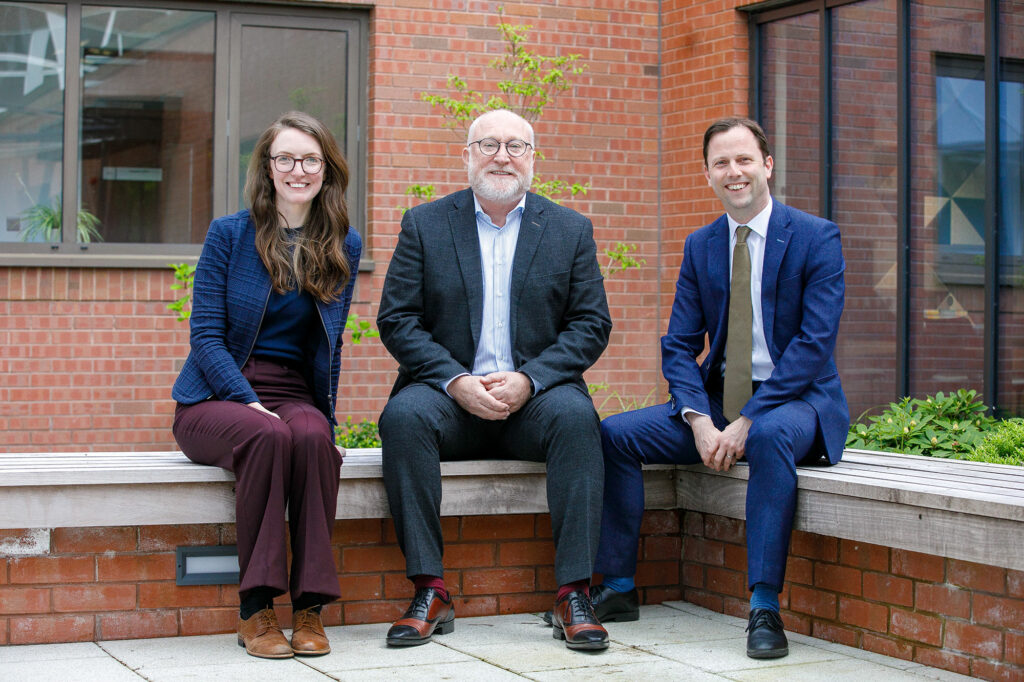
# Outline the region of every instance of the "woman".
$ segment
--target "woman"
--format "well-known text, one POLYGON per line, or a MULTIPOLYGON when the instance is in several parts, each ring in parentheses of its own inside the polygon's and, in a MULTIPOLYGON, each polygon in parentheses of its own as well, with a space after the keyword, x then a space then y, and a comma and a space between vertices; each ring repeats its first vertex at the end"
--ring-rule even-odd
POLYGON ((172 432, 183 451, 193 461, 230 470, 236 475, 236 522, 240 571, 238 643, 252 656, 271 658, 326 654, 331 650, 320 617, 321 607, 341 596, 330 542, 342 459, 334 444, 333 429, 342 340, 361 250, 360 237, 349 225, 344 195, 348 179, 348 168, 330 131, 317 119, 296 111, 282 115, 259 137, 248 168, 245 196, 250 209, 212 221, 195 274, 190 335, 191 351, 172 391, 177 404, 172 432), (293 602, 293 630, 290 644, 284 636, 272 608, 273 599, 289 590, 293 602), (286 507, 293 559, 290 582, 286 564, 286 507))

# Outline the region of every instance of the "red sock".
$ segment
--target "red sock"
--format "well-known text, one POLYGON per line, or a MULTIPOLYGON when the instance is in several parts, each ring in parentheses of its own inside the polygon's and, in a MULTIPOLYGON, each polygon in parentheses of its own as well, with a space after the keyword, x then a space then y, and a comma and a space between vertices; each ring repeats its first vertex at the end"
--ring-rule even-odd
POLYGON ((560 602, 564 597, 573 592, 578 591, 583 591, 589 598, 589 580, 581 580, 563 585, 559 587, 556 598, 556 603, 560 602))
POLYGON ((418 590, 428 588, 434 588, 446 602, 451 598, 445 586, 443 578, 429 575, 422 574, 411 577, 411 579, 417 591, 418 590))

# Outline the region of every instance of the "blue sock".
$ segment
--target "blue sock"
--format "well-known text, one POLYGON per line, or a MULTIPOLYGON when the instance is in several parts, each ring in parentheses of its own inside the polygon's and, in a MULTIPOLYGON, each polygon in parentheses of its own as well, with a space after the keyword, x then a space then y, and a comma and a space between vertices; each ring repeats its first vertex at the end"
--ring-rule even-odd
POLYGON ((758 583, 754 585, 753 592, 750 603, 750 609, 767 609, 779 613, 780 607, 778 593, 775 587, 764 583, 758 583))
POLYGON ((627 592, 634 589, 635 585, 633 576, 614 576, 604 575, 602 584, 617 592, 627 592))

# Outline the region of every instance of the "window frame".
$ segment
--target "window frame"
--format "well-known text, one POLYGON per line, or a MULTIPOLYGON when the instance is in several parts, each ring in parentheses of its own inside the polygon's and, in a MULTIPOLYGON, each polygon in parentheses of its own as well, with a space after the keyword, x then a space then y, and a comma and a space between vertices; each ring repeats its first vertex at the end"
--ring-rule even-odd
MULTIPOLYGON (((81 130, 81 52, 77 47, 81 34, 83 6, 138 7, 214 13, 215 26, 212 178, 213 176, 212 218, 237 211, 231 201, 237 193, 231 191, 230 154, 233 147, 237 152, 237 123, 230 120, 230 111, 237 110, 239 94, 236 83, 240 65, 233 62, 236 51, 231 42, 234 17, 276 16, 291 26, 308 23, 310 28, 323 27, 322 20, 347 20, 356 28, 349 34, 348 107, 349 134, 347 148, 343 150, 350 169, 349 212, 352 225, 366 237, 367 131, 369 55, 369 10, 323 3, 310 4, 282 3, 261 4, 234 2, 203 3, 180 0, 157 2, 146 0, 60 0, 65 9, 65 71, 62 175, 63 225, 75 225, 80 200, 81 130)), ((0 267, 81 267, 164 268, 172 261, 196 262, 203 244, 176 243, 76 242, 75 230, 64 229, 59 242, 5 242, 0 257, 0 267)), ((36 0, 15 0, 20 4, 55 4, 36 0)))

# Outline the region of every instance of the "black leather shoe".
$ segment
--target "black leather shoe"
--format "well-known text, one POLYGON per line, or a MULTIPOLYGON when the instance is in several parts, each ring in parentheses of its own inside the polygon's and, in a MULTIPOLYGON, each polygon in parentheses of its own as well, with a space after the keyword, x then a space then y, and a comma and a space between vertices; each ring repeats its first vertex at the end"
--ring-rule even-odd
MULTIPOLYGON (((639 603, 638 590, 634 588, 627 592, 618 592, 602 584, 590 588, 591 601, 596 617, 602 622, 630 622, 639 620, 639 603)), ((552 622, 552 611, 547 611, 542 618, 549 626, 552 622)))
POLYGON ((767 609, 754 609, 750 614, 748 623, 747 652, 748 657, 758 659, 766 659, 779 658, 788 655, 788 644, 781 617, 777 612, 767 609))
POLYGON ((446 601, 434 588, 423 588, 416 591, 414 598, 402 618, 395 622, 389 630, 386 637, 387 644, 394 646, 416 646, 429 642, 434 634, 445 635, 454 631, 454 610, 450 596, 446 601))
POLYGON ((570 593, 554 605, 552 621, 553 638, 565 641, 567 648, 575 650, 606 650, 609 644, 608 634, 595 615, 591 601, 585 592, 578 590, 570 593))

